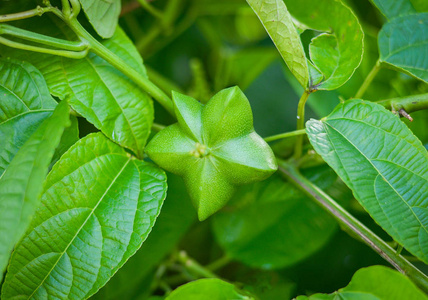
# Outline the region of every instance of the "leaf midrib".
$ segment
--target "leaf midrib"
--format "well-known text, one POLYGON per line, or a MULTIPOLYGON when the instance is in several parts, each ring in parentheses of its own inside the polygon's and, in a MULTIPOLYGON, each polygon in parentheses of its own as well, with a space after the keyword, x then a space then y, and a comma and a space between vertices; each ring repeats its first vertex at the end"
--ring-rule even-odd
POLYGON ((385 60, 386 60, 390 58, 396 54, 400 54, 400 52, 402 52, 410 48, 418 47, 421 46, 428 45, 428 40, 423 41, 418 43, 413 43, 402 47, 394 50, 395 51, 389 52, 387 56, 383 58, 380 59, 385 60))
MULTIPOLYGON (((369 123, 365 122, 361 120, 349 118, 342 116, 343 117, 329 118, 328 121, 341 120, 343 120, 360 123, 367 126, 371 127, 377 130, 379 130, 385 133, 386 134, 391 135, 397 138, 402 139, 414 147, 418 152, 424 156, 426 156, 426 151, 421 153, 421 149, 422 151, 425 149, 422 143, 416 143, 416 144, 408 139, 409 137, 413 137, 417 139, 413 132, 411 136, 407 135, 404 137, 402 137, 384 129, 385 128, 377 127, 369 123)), ((380 111, 381 113, 381 110, 377 110, 380 111)))
POLYGON ((2 87, 17 99, 26 107, 29 112, 31 110, 29 106, 12 90, 8 87, 4 86, 6 85, 1 85, 1 87, 2 87))
MULTIPOLYGON (((415 217, 415 218, 426 232, 428 235, 428 230, 422 223, 410 206, 405 200, 402 196, 391 184, 376 167, 369 158, 344 135, 338 130, 330 124, 326 122, 322 122, 325 124, 330 127, 330 128, 336 132, 352 145, 372 166, 374 170, 378 173, 391 188, 399 197, 409 208, 409 209, 415 217)), ((391 222, 390 224, 395 228, 391 222)), ((376 196, 375 194, 376 199, 379 200, 376 196)))
POLYGON ((57 265, 59 261, 63 256, 68 249, 86 224, 89 219, 94 213, 97 208, 116 181, 128 165, 132 158, 130 157, 125 163, 124 165, 115 177, 111 182, 104 193, 100 198, 100 199, 93 208, 92 210, 80 227, 76 232, 76 233, 64 250, 59 256, 57 260, 41 282, 33 292, 27 299, 31 299, 31 298, 38 290, 50 275, 53 270, 57 265))
MULTIPOLYGON (((332 141, 329 135, 327 133, 326 137, 328 138, 330 144, 334 150, 334 152, 341 165, 342 169, 344 172, 347 178, 346 178, 348 182, 347 184, 350 188, 351 189, 354 196, 356 198, 355 196, 356 192, 354 192, 354 188, 355 189, 352 181, 351 180, 347 170, 346 169, 343 162, 342 161, 341 157, 339 156, 336 147, 332 141)), ((392 225, 389 219, 386 219, 389 224, 390 224, 391 228, 394 228, 395 231, 395 229, 392 225)), ((322 124, 324 123, 322 122, 321 122, 322 124)), ((377 176, 379 176, 378 174, 377 176)))
MULTIPOLYGON (((114 100, 114 101, 119 108, 126 121, 131 132, 137 148, 137 149, 134 150, 139 150, 139 145, 138 140, 135 134, 134 129, 131 125, 129 120, 123 109, 119 104, 114 95, 112 91, 106 83, 101 75, 98 71, 97 66, 87 57, 85 58, 88 63, 93 69, 98 76, 100 80, 104 85, 107 89, 114 100)), ((109 63, 108 66, 112 66, 109 63)), ((104 127, 104 124, 100 126, 104 127)))
MULTIPOLYGON (((123 115, 129 127, 136 145, 136 149, 132 149, 128 146, 124 146, 133 151, 137 150, 139 152, 141 151, 138 141, 133 128, 130 124, 130 122, 127 116, 124 112, 122 107, 119 104, 112 92, 108 86, 104 81, 97 69, 97 65, 91 60, 89 56, 86 56, 83 60, 88 62, 88 64, 92 67, 94 71, 107 89, 114 100, 114 102, 119 108, 123 115)), ((66 58, 61 58, 62 68, 64 72, 65 78, 67 82, 67 86, 72 92, 74 96, 79 102, 83 104, 74 91, 71 85, 67 75, 66 69, 64 65, 64 59, 66 58)), ((70 34, 64 28, 60 28, 61 32, 67 37, 70 38, 70 34)), ((98 127, 106 127, 98 118, 94 111, 93 117, 94 115, 101 126, 98 127)), ((107 49, 113 53, 115 53, 111 49, 107 49)), ((107 63, 107 66, 111 66, 111 64, 107 63)), ((62 95, 57 95, 60 96, 62 95)))
POLYGON ((29 114, 33 113, 46 112, 52 112, 54 111, 53 107, 52 109, 46 109, 30 110, 20 113, 11 118, 8 119, 2 122, 0 122, 0 126, 5 124, 12 120, 13 120, 18 117, 29 114))

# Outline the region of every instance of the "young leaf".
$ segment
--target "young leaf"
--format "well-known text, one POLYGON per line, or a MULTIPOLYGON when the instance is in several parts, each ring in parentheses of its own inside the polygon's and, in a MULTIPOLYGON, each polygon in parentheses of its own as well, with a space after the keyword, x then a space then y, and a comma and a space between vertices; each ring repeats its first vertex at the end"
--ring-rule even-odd
POLYGON ((248 3, 257 15, 289 68, 302 86, 306 89, 309 81, 309 73, 305 53, 298 33, 294 25, 291 17, 283 0, 247 0, 248 3))
POLYGON ((62 299, 85 299, 97 292, 140 246, 147 237, 159 213, 166 194, 166 177, 163 171, 152 164, 134 159, 119 146, 105 138, 101 133, 89 135, 78 142, 67 151, 53 168, 46 181, 41 205, 34 216, 30 229, 18 245, 12 256, 2 293, 2 299, 54 296, 62 299))
POLYGON ((404 15, 413 14, 417 12, 413 6, 410 0, 372 0, 373 3, 385 17, 389 20, 396 18, 396 17, 404 15))
POLYGON ((252 300, 256 299, 247 293, 240 292, 234 285, 219 279, 213 278, 208 278, 204 279, 200 279, 186 284, 179 287, 170 294, 165 300, 224 300, 234 299, 235 300, 252 300))
POLYGON ((96 31, 101 37, 106 39, 111 38, 114 34, 117 26, 120 13, 121 9, 121 1, 119 0, 102 1, 96 0, 79 0, 86 15, 96 31))
POLYGON ((0 282, 11 252, 18 241, 24 233, 28 226, 35 210, 39 202, 39 197, 42 191, 43 182, 48 171, 48 167, 54 153, 55 149, 59 143, 65 127, 70 125, 69 114, 69 108, 67 102, 63 101, 56 108, 53 115, 44 121, 19 150, 5 171, 0 177, 0 282))
POLYGON ((0 93, 1 97, 0 106, 0 141, 2 141, 2 146, 0 149, 0 176, 1 176, 19 149, 29 138, 45 119, 51 115, 56 105, 50 94, 44 78, 37 69, 28 63, 21 61, 9 59, 0 59, 0 93))
MULTIPOLYGON (((363 51, 363 32, 358 20, 352 11, 340 1, 334 0, 324 0, 320 1, 304 0, 299 1, 289 0, 284 0, 285 3, 292 16, 307 27, 319 31, 326 32, 313 39, 310 45, 310 56, 314 66, 323 74, 324 78, 319 84, 319 76, 311 76, 309 84, 313 88, 319 90, 332 90, 337 88, 347 82, 361 62, 363 51)), ((317 72, 310 72, 316 75, 317 72)))
MULTIPOLYGON (((292 265, 306 258, 325 245, 337 228, 334 220, 299 191, 290 184, 285 182, 278 176, 273 175, 268 180, 240 188, 225 209, 216 214, 213 218, 213 229, 216 239, 229 256, 252 267, 267 269, 276 269, 292 265)), ((313 169, 309 176, 316 184, 325 189, 329 187, 335 182, 337 175, 328 167, 313 169)))
MULTIPOLYGON (((61 99, 67 99, 74 110, 93 124, 107 136, 122 146, 132 150, 139 158, 143 158, 143 150, 149 135, 154 113, 152 101, 150 97, 120 72, 93 53, 79 60, 53 56, 25 52, 6 47, 1 50, 8 55, 29 61, 39 69, 45 78, 51 93, 61 99)), ((121 29, 117 27, 115 34, 112 38, 101 42, 108 48, 140 73, 145 75, 145 70, 141 58, 132 43, 121 29)), ((56 28, 61 37, 72 36, 70 31, 64 24, 45 21, 47 23, 40 23, 39 30, 51 34, 52 28, 56 28)))
POLYGON ((428 44, 428 13, 417 13, 419 14, 408 15, 396 18, 384 25, 379 33, 378 38, 380 57, 380 61, 385 63, 428 83, 428 58, 427 54, 428 44))
POLYGON ((307 122, 307 132, 310 140, 315 149, 353 191, 356 198, 369 213, 376 222, 382 227, 400 244, 424 262, 428 262, 428 156, 427 151, 419 141, 399 118, 381 106, 377 104, 360 100, 352 100, 341 104, 323 121, 311 120, 307 122))
POLYGON ((346 299, 383 300, 395 300, 410 299, 427 300, 428 298, 422 291, 420 291, 410 279, 404 275, 396 271, 383 266, 372 266, 367 268, 363 268, 357 271, 348 285, 338 291, 328 295, 326 294, 316 294, 309 297, 303 296, 296 297, 296 300, 309 300, 346 299))

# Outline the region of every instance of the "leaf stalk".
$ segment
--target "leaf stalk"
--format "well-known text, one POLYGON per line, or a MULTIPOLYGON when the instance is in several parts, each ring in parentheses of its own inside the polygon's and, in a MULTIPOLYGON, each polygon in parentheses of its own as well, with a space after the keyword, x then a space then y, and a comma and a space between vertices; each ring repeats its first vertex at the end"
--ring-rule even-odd
POLYGON ((104 46, 85 30, 79 22, 75 18, 70 20, 65 20, 69 26, 79 37, 87 42, 91 51, 98 55, 124 74, 156 100, 174 117, 173 103, 169 96, 164 93, 161 89, 154 84, 146 77, 145 77, 133 69, 120 58, 104 46))
POLYGON ((185 251, 180 251, 178 254, 177 260, 188 270, 193 273, 201 277, 208 278, 217 278, 219 277, 208 269, 201 265, 193 259, 189 257, 185 251))
MULTIPOLYGON (((298 102, 297 121, 297 131, 304 129, 305 113, 305 105, 309 96, 311 92, 310 90, 305 90, 298 102)), ((302 154, 303 142, 303 136, 298 134, 296 142, 295 147, 294 157, 296 160, 300 158, 302 154)))
POLYGON ((354 98, 361 98, 364 94, 381 68, 379 59, 375 64, 372 69, 367 76, 357 92, 354 98))
POLYGON ((141 6, 143 8, 148 12, 155 17, 159 19, 162 19, 163 17, 163 15, 161 11, 157 9, 153 6, 146 0, 137 0, 138 2, 141 6))
POLYGON ((411 96, 389 99, 376 102, 376 103, 381 105, 395 113, 403 109, 407 113, 416 112, 414 111, 424 110, 428 109, 428 92, 427 94, 423 94, 411 96))
POLYGON ((0 15, 0 23, 1 23, 20 20, 31 18, 37 16, 41 16, 45 13, 47 12, 51 12, 56 8, 50 7, 45 7, 37 6, 36 8, 29 10, 21 12, 10 14, 0 15))
MULTIPOLYGON (((45 10, 52 12, 64 21, 75 33, 79 37, 80 41, 76 42, 59 39, 24 30, 8 25, 0 25, 0 35, 10 35, 25 40, 56 48, 58 49, 47 48, 25 44, 12 40, 0 36, 0 43, 13 48, 42 53, 61 56, 69 58, 78 59, 84 58, 90 50, 105 60, 129 78, 136 84, 156 100, 173 116, 175 116, 171 98, 157 86, 146 77, 134 70, 119 57, 104 46, 83 28, 83 26, 78 22, 77 17, 81 9, 80 4, 78 0, 62 0, 62 11, 49 5, 45 10)), ((10 18, 19 18, 19 13, 10 18)))
POLYGON ((428 292, 428 277, 379 237, 343 208, 333 199, 318 187, 307 179, 292 165, 284 161, 279 161, 279 172, 291 183, 301 190, 306 194, 326 211, 335 218, 342 227, 357 235, 364 243, 370 247, 399 271, 406 275, 420 287, 424 292, 428 292))
POLYGON ((289 132, 279 134, 271 136, 265 138, 263 139, 267 142, 277 141, 275 140, 283 139, 295 136, 303 135, 306 134, 306 130, 304 129, 299 129, 301 130, 297 130, 289 132))

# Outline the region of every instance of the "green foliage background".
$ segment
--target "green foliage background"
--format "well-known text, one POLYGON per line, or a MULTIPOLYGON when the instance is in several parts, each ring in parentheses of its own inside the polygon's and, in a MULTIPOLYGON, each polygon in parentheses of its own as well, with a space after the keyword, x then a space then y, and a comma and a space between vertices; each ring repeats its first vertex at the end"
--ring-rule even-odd
MULTIPOLYGON (((315 14, 311 27, 318 31, 333 27, 335 35, 318 36, 314 45, 308 45, 319 32, 308 29, 301 34, 301 41, 293 40, 299 56, 297 66, 292 64, 294 54, 274 44, 269 37, 278 28, 264 24, 269 14, 256 15, 251 8, 257 7, 259 1, 227 0, 157 0, 142 8, 137 1, 123 0, 118 30, 113 22, 108 29, 94 17, 97 10, 106 10, 115 19, 119 13, 120 1, 108 7, 94 8, 92 1, 81 1, 85 13, 78 18, 93 35, 113 39, 102 41, 105 46, 130 64, 132 68, 147 77, 168 94, 173 90, 195 98, 205 103, 220 90, 236 85, 243 90, 251 105, 255 132, 264 137, 295 130, 297 105, 304 88, 317 85, 321 90, 309 96, 306 117, 319 119, 330 114, 342 99, 353 98, 379 59, 387 66, 380 69, 364 94, 363 99, 374 101, 428 93, 427 64, 421 70, 396 63, 391 55, 395 50, 385 46, 383 40, 391 35, 401 48, 403 37, 417 31, 422 42, 427 40, 427 22, 424 31, 415 20, 405 20, 408 32, 398 30, 407 14, 419 13, 427 21, 427 6, 417 1, 399 1, 403 6, 397 8, 393 1, 364 1, 356 0, 334 1, 334 13, 321 4, 311 6, 311 1, 284 1, 290 12, 301 23, 315 14), (350 28, 361 26, 364 33, 346 40, 339 39, 349 28, 341 25, 349 21, 350 28), (336 68, 347 70, 338 76, 322 58, 327 55, 335 58, 336 68), (338 38, 338 53, 323 53, 323 46, 338 38), (345 46, 357 49, 364 40, 364 52, 358 68, 361 53, 350 51, 345 46), (163 11, 161 18, 155 13, 163 11)), ((400 294, 381 291, 371 298, 363 295, 349 295, 370 290, 360 278, 380 275, 379 284, 392 279, 410 299, 425 297, 408 279, 383 267, 362 268, 374 265, 389 265, 382 258, 350 234, 342 231, 334 220, 303 193, 277 174, 265 181, 240 187, 225 207, 207 220, 199 222, 182 179, 167 172, 168 192, 161 210, 165 189, 154 196, 150 224, 138 230, 141 234, 115 263, 110 263, 107 277, 94 279, 93 285, 74 294, 75 298, 112 299, 190 299, 183 290, 203 292, 214 295, 219 289, 228 295, 223 299, 290 299, 299 295, 336 292, 344 297, 362 297, 356 299, 390 299, 400 294), (180 285, 201 278, 214 276, 235 284, 235 287, 217 279, 205 279, 169 292, 180 285)), ((176 122, 158 102, 152 104, 149 96, 119 71, 93 53, 81 60, 56 57, 47 61, 46 55, 28 53, 0 45, 0 55, 30 62, 41 71, 55 99, 66 99, 80 114, 77 119, 71 115, 71 127, 65 129, 68 140, 58 140, 66 124, 58 125, 58 133, 52 132, 52 145, 45 145, 55 162, 79 137, 90 141, 87 152, 105 152, 113 157, 98 172, 123 171, 120 161, 129 161, 128 149, 141 159, 145 158, 144 145, 154 136, 149 134, 147 125, 153 121, 158 124, 169 125, 176 122), (91 72, 91 82, 77 82, 82 72, 91 72), (61 74, 65 70, 72 82, 68 85, 61 85, 61 74), (119 124, 110 118, 126 114, 126 120, 119 124), (96 92, 88 92, 87 86, 98 85, 96 92), (92 106, 94 100, 100 100, 98 107, 92 106), (108 140, 98 130, 124 148, 108 140)), ((302 163, 302 173, 386 241, 396 246, 389 235, 380 228, 354 197, 351 191, 334 171, 345 177, 334 159, 326 159, 322 149, 314 148, 330 165, 317 162, 309 155, 308 164, 302 163)), ((145 161, 133 163, 133 182, 125 182, 121 185, 138 185, 138 190, 153 189, 164 183, 163 172, 145 161), (154 183, 146 177, 154 174, 158 181, 154 183)), ((405 123, 415 135, 410 141, 422 149, 417 139, 428 147, 428 110, 412 113, 414 122, 396 119, 393 128, 400 128, 412 135, 401 122, 405 123)), ((57 37, 73 37, 69 29, 44 15, 33 24, 30 20, 19 21, 12 24, 44 33, 59 27, 57 37)), ((55 104, 45 87, 40 93, 46 102, 30 109, 34 115, 54 112, 49 121, 53 123, 61 108, 55 104)), ((404 225, 396 230, 404 233, 393 237, 426 263, 427 248, 406 244, 407 229, 404 225)), ((282 158, 291 158, 294 138, 270 144, 276 155, 282 158)), ((33 8, 35 4, 28 1, 11 2, 2 0, 0 10, 4 14, 33 8)), ((53 207, 63 198, 56 195, 42 197, 42 202, 53 214, 43 211, 45 220, 58 214, 53 207)), ((68 182, 66 168, 54 167, 49 179, 68 182)), ((19 283, 18 279, 2 291, 4 299, 13 297, 19 283)), ((426 45, 411 52, 400 53, 404 57, 428 54, 426 45)), ((87 163, 69 153, 64 158, 77 162, 78 168, 87 163)), ((20 269, 19 261, 11 265, 7 276, 11 277, 20 269)), ((417 268, 428 273, 427 265, 414 257, 417 268)), ((0 138, 12 129, 0 123, 0 138)), ((11 158, 2 157, 0 171, 4 171, 11 158)), ((29 137, 37 126, 19 129, 29 137)), ((4 146, 16 150, 23 144, 6 142, 4 146)), ((308 299, 331 299, 323 295, 314 295, 308 299)), ((32 241, 22 240, 19 246, 26 248, 32 241)), ((0 184, 1 197, 5 197, 7 188, 0 184)), ((426 160, 426 151, 420 151, 420 161, 426 160)), ((310 132, 320 133, 311 126, 320 121, 311 121, 310 132)), ((139 196, 136 206, 148 200, 139 196)), ((305 143, 304 154, 311 150, 309 143, 305 143)), ((0 256, 0 267, 9 259, 0 256)), ((60 238, 50 240, 55 246, 61 242, 60 238)), ((47 172, 49 162, 45 161, 42 168, 47 172)), ((334 116, 322 121, 327 125, 334 116)), ((41 219, 34 219, 34 224, 40 225, 41 219)), ((402 255, 411 256, 407 250, 403 250, 402 255)), ((43 134, 41 125, 36 133, 43 134)), ((14 236, 0 238, 13 240, 14 236)))

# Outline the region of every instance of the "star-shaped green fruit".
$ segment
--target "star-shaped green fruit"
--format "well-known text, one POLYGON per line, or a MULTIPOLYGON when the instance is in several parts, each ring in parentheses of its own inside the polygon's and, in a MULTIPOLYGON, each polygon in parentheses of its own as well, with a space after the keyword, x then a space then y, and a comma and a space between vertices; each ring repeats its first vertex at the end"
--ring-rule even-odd
POLYGON ((204 220, 224 206, 231 197, 237 186, 266 179, 277 170, 277 164, 272 150, 262 138, 254 131, 252 111, 248 100, 238 87, 232 87, 221 91, 212 97, 209 102, 205 105, 188 96, 173 92, 174 109, 178 122, 164 129, 155 135, 146 148, 147 154, 153 161, 166 170, 183 177, 190 196, 197 210, 199 219, 204 220))

